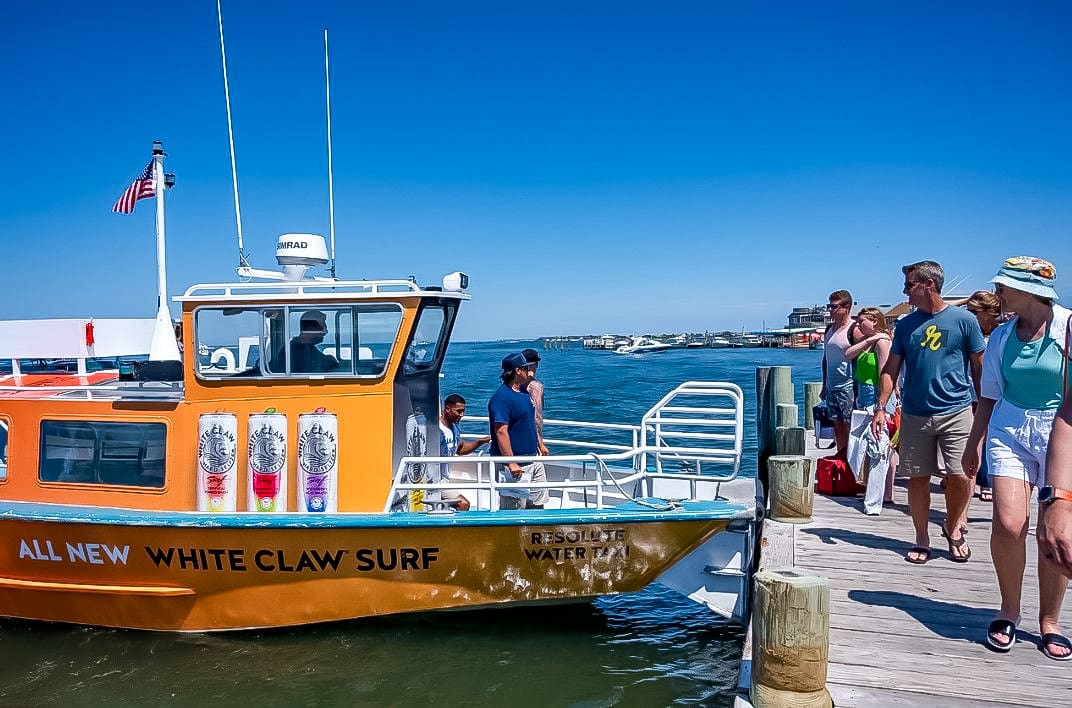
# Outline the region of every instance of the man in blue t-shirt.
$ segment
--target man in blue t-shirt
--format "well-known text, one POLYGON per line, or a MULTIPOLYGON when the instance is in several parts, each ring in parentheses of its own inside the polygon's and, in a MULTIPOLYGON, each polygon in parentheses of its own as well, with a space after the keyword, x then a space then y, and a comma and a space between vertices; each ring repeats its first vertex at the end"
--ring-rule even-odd
POLYGON ((909 506, 915 529, 915 544, 905 557, 908 562, 922 564, 931 558, 928 524, 930 510, 930 477, 939 472, 937 458, 940 449, 946 473, 946 516, 941 528, 955 562, 965 562, 972 556, 958 521, 966 513, 975 481, 965 475, 961 462, 973 421, 972 405, 978 391, 985 345, 977 319, 969 312, 947 304, 941 296, 945 270, 935 261, 922 261, 902 268, 905 278, 903 291, 916 310, 897 323, 888 360, 882 372, 876 410, 872 425, 876 436, 887 426, 885 408, 903 364, 902 411, 900 435, 900 467, 908 473, 909 506))
MULTIPOLYGON (((527 385, 535 377, 535 367, 528 362, 521 352, 506 356, 502 361, 501 385, 492 396, 488 405, 491 439, 491 456, 534 456, 539 454, 539 439, 536 427, 535 411, 531 398, 527 392, 527 385)), ((547 489, 500 488, 500 509, 543 508, 548 499, 547 489)), ((514 462, 503 464, 499 471, 499 481, 506 482, 530 481, 541 482, 546 480, 545 468, 541 462, 535 462, 524 465, 514 462)))

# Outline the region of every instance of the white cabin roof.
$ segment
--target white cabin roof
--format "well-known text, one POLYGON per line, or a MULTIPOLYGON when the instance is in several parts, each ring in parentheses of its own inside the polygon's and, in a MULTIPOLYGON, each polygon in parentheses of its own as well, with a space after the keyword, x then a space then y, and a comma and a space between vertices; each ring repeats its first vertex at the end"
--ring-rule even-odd
POLYGON ((462 291, 423 288, 411 280, 349 280, 319 281, 291 281, 199 284, 189 287, 184 294, 173 298, 177 302, 193 302, 231 300, 247 302, 288 300, 297 301, 336 299, 381 299, 386 296, 451 298, 461 300, 470 300, 469 294, 462 291))

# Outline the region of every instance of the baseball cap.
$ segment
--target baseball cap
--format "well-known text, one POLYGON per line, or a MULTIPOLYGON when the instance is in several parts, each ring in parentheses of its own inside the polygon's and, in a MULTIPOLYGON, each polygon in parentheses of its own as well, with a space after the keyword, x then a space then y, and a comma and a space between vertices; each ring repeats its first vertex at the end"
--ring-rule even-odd
POLYGON ((502 369, 505 371, 512 371, 519 368, 524 368, 530 364, 522 353, 513 353, 503 358, 502 363, 502 369))

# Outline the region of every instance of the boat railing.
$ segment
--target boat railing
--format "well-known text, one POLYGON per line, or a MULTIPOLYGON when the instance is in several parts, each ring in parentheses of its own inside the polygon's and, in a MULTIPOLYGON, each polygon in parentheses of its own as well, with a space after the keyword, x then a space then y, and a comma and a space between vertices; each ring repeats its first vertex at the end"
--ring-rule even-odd
MULTIPOLYGON (((494 457, 478 454, 461 457, 414 457, 401 459, 394 478, 395 482, 387 507, 397 500, 397 493, 450 490, 462 487, 495 493, 499 488, 594 489, 600 506, 608 489, 619 493, 614 498, 620 503, 622 488, 634 484, 637 495, 696 498, 718 493, 718 484, 734 480, 740 471, 743 431, 743 391, 733 383, 692 381, 679 385, 643 415, 641 425, 544 419, 544 442, 550 449, 565 450, 566 454, 520 457, 494 457), (566 479, 543 482, 504 482, 496 480, 495 467, 512 461, 524 465, 535 461, 571 470, 566 479), (407 473, 422 464, 468 465, 476 468, 476 479, 419 484, 411 480, 429 477, 407 473)), ((475 416, 464 419, 469 429, 488 425, 487 417, 475 416)), ((480 435, 463 432, 463 438, 474 439, 480 435)))
MULTIPOLYGON (((642 439, 642 428, 638 425, 565 420, 561 419, 544 419, 544 441, 546 445, 573 448, 597 449, 612 452, 625 452, 637 449, 642 439), (569 434, 583 431, 587 433, 583 439, 569 434), (548 432, 555 433, 549 437, 548 432)), ((463 423, 464 428, 469 429, 477 427, 487 431, 489 420, 487 416, 466 416, 463 423)), ((463 438, 473 439, 479 438, 481 434, 467 433, 463 431, 463 438)))
POLYGON ((288 299, 302 300, 307 298, 323 299, 326 295, 379 297, 386 294, 423 295, 423 294, 467 298, 464 294, 455 292, 427 291, 415 282, 407 279, 383 279, 376 280, 293 281, 195 284, 189 287, 182 296, 176 297, 176 301, 218 300, 239 297, 243 299, 274 298, 284 296, 288 299))
POLYGON ((642 417, 641 426, 644 432, 646 446, 649 450, 641 464, 646 469, 650 463, 659 474, 667 471, 667 466, 679 469, 694 465, 697 472, 711 471, 712 475, 727 481, 734 479, 739 472, 743 445, 743 391, 735 384, 724 382, 689 381, 683 383, 667 394, 642 417), (703 452, 694 452, 699 447, 703 452))
MULTIPOLYGON (((608 463, 631 462, 652 451, 642 447, 627 452, 602 455, 594 453, 570 455, 526 456, 443 456, 405 457, 401 459, 384 512, 411 510, 413 505, 406 503, 408 494, 416 492, 421 494, 418 511, 447 509, 452 505, 435 494, 445 491, 475 491, 488 493, 470 501, 473 507, 497 511, 499 490, 520 489, 544 489, 565 492, 576 490, 594 492, 594 509, 602 509, 629 500, 650 504, 644 497, 651 496, 648 483, 657 478, 680 480, 690 483, 693 491, 687 498, 697 498, 696 487, 698 483, 715 484, 724 481, 708 475, 689 472, 660 472, 638 469, 634 463, 617 475, 608 463), (561 465, 578 469, 582 478, 571 476, 566 479, 537 482, 529 480, 506 482, 497 479, 496 468, 512 462, 524 465, 542 461, 546 466, 561 465), (435 472, 437 465, 453 466, 463 462, 475 469, 475 478, 430 482, 410 482, 410 478, 440 477, 435 472), (593 468, 592 478, 588 478, 588 468, 593 468)), ((703 453, 703 449, 680 448, 681 453, 703 453)))

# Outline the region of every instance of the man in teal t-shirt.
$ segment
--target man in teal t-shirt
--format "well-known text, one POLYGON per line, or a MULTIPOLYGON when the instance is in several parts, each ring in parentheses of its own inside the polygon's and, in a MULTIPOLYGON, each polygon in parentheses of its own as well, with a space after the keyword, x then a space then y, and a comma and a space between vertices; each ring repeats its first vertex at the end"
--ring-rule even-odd
POLYGON ((881 375, 880 388, 873 424, 876 434, 886 426, 884 408, 893 390, 893 384, 904 365, 900 443, 901 469, 909 475, 909 504, 915 530, 915 545, 906 556, 907 561, 918 564, 927 562, 931 555, 928 524, 930 512, 930 477, 938 472, 938 453, 940 449, 946 473, 946 517, 941 528, 954 561, 966 562, 972 555, 957 521, 966 513, 973 486, 960 465, 972 424, 972 406, 978 389, 985 346, 981 330, 975 317, 962 309, 948 305, 940 295, 945 276, 942 267, 934 261, 923 261, 901 268, 905 276, 904 292, 916 310, 902 319, 896 326, 889 357, 881 375))

